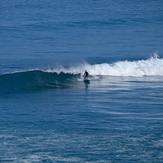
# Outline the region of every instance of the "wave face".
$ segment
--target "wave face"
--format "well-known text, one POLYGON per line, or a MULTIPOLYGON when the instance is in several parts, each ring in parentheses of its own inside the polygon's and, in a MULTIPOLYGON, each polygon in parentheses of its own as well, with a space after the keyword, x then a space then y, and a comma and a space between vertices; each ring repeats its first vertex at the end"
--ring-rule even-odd
POLYGON ((146 60, 130 61, 122 61, 116 62, 112 64, 105 63, 92 65, 85 63, 85 64, 69 67, 63 67, 61 66, 56 68, 43 70, 31 70, 19 72, 15 72, 6 74, 1 74, 0 77, 0 88, 1 92, 4 92, 9 93, 15 91, 33 90, 52 89, 57 89, 74 87, 79 81, 77 80, 82 74, 86 69, 92 76, 115 76, 117 77, 122 76, 126 77, 131 76, 131 77, 154 76, 163 76, 163 59, 159 58, 156 56, 146 60))
POLYGON ((17 72, 5 74, 0 75, 0 88, 1 92, 6 93, 12 93, 20 91, 23 92, 21 91, 39 90, 50 89, 63 88, 67 88, 72 86, 75 84, 72 82, 76 81, 73 79, 77 77, 76 75, 61 73, 59 74, 55 73, 51 73, 45 72, 41 70, 28 70, 30 71, 17 72))

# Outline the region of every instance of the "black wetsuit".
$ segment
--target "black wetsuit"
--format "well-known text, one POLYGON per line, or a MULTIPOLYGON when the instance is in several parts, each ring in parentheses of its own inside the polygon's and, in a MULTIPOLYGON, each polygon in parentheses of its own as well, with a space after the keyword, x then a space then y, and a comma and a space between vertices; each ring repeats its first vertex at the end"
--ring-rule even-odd
POLYGON ((86 71, 85 70, 84 76, 85 80, 88 76, 90 74, 86 71))

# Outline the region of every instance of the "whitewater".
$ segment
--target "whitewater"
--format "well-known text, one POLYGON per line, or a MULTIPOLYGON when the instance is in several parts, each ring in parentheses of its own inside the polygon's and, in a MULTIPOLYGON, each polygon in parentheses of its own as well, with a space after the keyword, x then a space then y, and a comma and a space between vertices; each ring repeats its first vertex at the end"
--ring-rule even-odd
POLYGON ((151 76, 163 76, 163 59, 156 55, 156 56, 150 58, 145 60, 131 61, 119 61, 111 64, 107 63, 96 64, 92 65, 87 63, 75 66, 69 67, 70 68, 65 68, 61 66, 57 67, 58 68, 44 70, 42 71, 49 72, 54 72, 58 73, 58 74, 62 72, 64 73, 77 74, 81 74, 86 70, 91 74, 89 75, 95 76, 99 75, 106 76, 130 76, 134 77, 151 76))

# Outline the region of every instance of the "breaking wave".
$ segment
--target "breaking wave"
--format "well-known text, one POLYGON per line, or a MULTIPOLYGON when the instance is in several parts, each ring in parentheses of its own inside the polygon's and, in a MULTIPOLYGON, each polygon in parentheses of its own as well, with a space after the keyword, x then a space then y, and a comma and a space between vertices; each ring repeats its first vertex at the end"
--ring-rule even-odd
POLYGON ((163 76, 163 59, 157 56, 150 58, 146 60, 130 61, 119 61, 111 64, 107 63, 96 64, 92 65, 87 63, 79 65, 68 67, 58 66, 55 68, 44 69, 36 70, 29 70, 25 71, 8 73, 0 75, 0 91, 3 92, 11 92, 15 90, 17 91, 20 90, 33 90, 53 88, 67 88, 72 87, 79 81, 77 80, 83 73, 86 69, 90 74, 92 76, 113 76, 117 77, 122 76, 126 77, 131 76, 131 77, 154 76, 163 76))
POLYGON ((83 73, 86 69, 92 76, 100 75, 107 76, 130 76, 134 77, 151 76, 163 76, 163 59, 159 58, 156 54, 156 56, 150 58, 146 60, 130 61, 119 61, 112 64, 104 63, 91 65, 86 63, 85 64, 67 68, 63 67, 59 67, 54 69, 43 70, 45 71, 48 72, 54 72, 58 73, 58 74, 62 72, 65 73, 74 74, 74 75, 83 73))

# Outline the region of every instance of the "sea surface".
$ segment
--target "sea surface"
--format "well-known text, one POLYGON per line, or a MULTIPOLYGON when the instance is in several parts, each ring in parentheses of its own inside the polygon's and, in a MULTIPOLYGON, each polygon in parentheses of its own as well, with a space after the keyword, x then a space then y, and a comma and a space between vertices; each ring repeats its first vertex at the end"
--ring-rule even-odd
POLYGON ((163 163, 163 0, 157 0, 61 0, 2 0, 0 3, 0 162, 5 163, 163 163), (90 84, 83 81, 83 74, 86 69, 89 73, 90 84))

